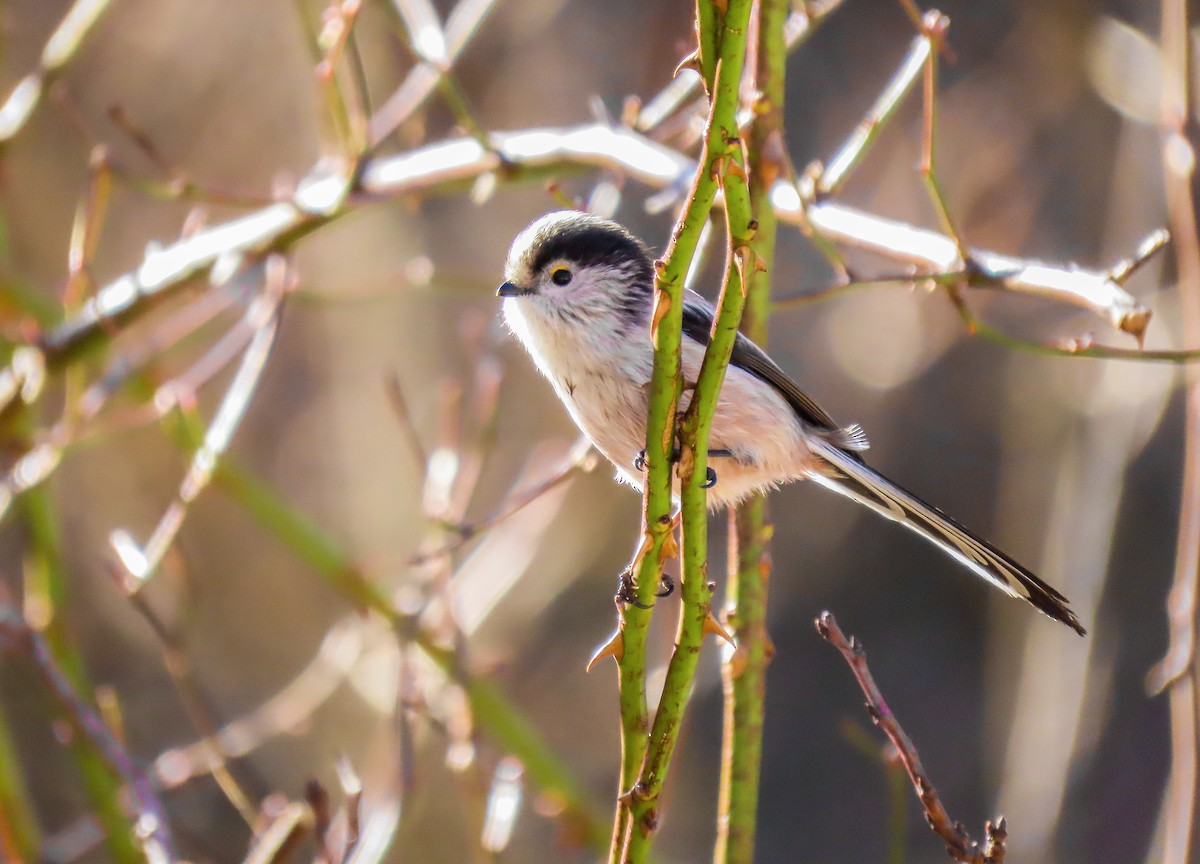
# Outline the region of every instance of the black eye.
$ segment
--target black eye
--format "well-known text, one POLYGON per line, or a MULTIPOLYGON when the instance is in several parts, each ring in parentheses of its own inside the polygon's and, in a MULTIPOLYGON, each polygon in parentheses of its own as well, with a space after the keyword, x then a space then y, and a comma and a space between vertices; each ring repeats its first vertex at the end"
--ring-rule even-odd
POLYGON ((562 286, 569 284, 572 278, 572 273, 568 268, 561 266, 554 268, 551 272, 550 277, 552 282, 557 285, 562 286))

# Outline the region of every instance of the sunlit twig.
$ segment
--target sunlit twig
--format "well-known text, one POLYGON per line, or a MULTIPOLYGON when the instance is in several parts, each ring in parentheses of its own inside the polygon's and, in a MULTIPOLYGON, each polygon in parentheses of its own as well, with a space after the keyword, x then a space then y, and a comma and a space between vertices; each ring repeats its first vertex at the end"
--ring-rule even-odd
POLYGON ((36 107, 46 88, 75 54, 83 40, 109 5, 109 0, 75 0, 45 45, 39 59, 39 68, 22 79, 0 106, 0 145, 10 140, 22 129, 36 107))
MULTIPOLYGON (((496 0, 460 0, 448 17, 442 35, 442 47, 439 64, 428 60, 411 70, 405 80, 374 114, 368 125, 368 143, 374 148, 393 132, 418 109, 437 87, 444 73, 454 62, 471 37, 496 4, 496 0)), ((417 46, 425 43, 419 32, 413 40, 417 46)))
MULTIPOLYGON (((120 529, 112 533, 110 542, 131 579, 129 590, 135 592, 152 578, 179 530, 190 506, 209 482, 216 462, 228 447, 233 434, 239 425, 261 378, 278 330, 280 310, 287 288, 283 261, 274 259, 268 263, 263 295, 251 302, 242 321, 253 333, 240 365, 177 492, 176 499, 170 504, 147 542, 140 547, 127 531, 120 529)), ((225 355, 225 344, 221 341, 203 360, 211 363, 225 355)), ((172 393, 171 400, 179 400, 179 394, 172 393)))

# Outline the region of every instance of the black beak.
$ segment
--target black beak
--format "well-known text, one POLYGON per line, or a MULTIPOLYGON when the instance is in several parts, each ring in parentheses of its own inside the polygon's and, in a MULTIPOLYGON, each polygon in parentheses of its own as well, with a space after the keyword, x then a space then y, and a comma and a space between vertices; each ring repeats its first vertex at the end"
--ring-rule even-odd
POLYGON ((521 288, 514 284, 506 281, 497 290, 497 296, 502 297, 514 297, 526 295, 534 293, 533 291, 521 288))

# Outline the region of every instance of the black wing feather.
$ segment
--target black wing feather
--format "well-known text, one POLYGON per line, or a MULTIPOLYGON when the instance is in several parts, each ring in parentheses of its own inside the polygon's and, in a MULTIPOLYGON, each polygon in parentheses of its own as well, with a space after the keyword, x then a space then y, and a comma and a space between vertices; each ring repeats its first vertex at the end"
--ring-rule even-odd
MULTIPOLYGON (((730 364, 746 371, 775 388, 805 423, 815 428, 836 432, 841 430, 831 416, 793 382, 757 345, 742 334, 738 332, 732 354, 730 364)), ((683 308, 683 333, 703 345, 709 344, 714 320, 714 309, 703 297, 689 290, 685 294, 683 308)))

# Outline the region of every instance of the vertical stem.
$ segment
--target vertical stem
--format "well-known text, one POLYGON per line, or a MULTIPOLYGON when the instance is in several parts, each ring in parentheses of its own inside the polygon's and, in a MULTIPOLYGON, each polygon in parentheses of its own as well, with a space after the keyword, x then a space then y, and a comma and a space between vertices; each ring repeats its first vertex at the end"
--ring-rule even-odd
MULTIPOLYGON (((753 860, 761 759, 766 670, 773 650, 766 628, 767 595, 771 566, 769 543, 772 530, 764 497, 756 496, 729 513, 730 544, 725 623, 738 644, 735 651, 727 653, 721 670, 725 700, 717 838, 713 857, 717 864, 750 864, 753 860)), ((760 0, 755 78, 759 96, 748 138, 750 208, 759 223, 751 244, 754 256, 766 269, 753 268, 749 276, 748 294, 740 330, 759 345, 765 347, 770 303, 770 269, 773 265, 777 223, 768 195, 783 167, 786 52, 784 25, 790 10, 787 0, 760 0)))
POLYGON ((711 95, 715 79, 720 33, 719 27, 720 19, 714 0, 696 0, 697 53, 699 70, 703 80, 706 92, 711 95))
MULTIPOLYGON (((729 243, 726 277, 712 338, 693 389, 691 403, 678 429, 683 549, 681 606, 677 639, 648 741, 642 736, 638 745, 645 753, 636 782, 625 789, 619 804, 611 861, 645 862, 658 821, 658 800, 683 721, 711 608, 712 589, 707 577, 707 513, 706 470, 709 434, 718 396, 732 350, 743 303, 742 270, 754 269, 749 242, 754 230, 736 117, 752 0, 730 0, 720 23, 719 52, 704 150, 684 214, 680 220, 664 261, 658 263, 651 334, 655 355, 647 423, 647 473, 644 524, 648 551, 637 576, 639 601, 651 600, 664 557, 671 552, 669 509, 677 408, 680 391, 683 280, 720 182, 725 194, 729 243)), ((631 656, 630 624, 644 627, 648 617, 630 610, 621 616, 625 647, 621 658, 622 708, 626 683, 644 693, 644 680, 629 681, 629 669, 643 662, 644 633, 638 637, 638 656, 631 656)))
MULTIPOLYGON (((1200 795, 1200 754, 1197 741, 1200 710, 1195 651, 1200 571, 1200 371, 1189 365, 1185 370, 1185 448, 1182 497, 1174 584, 1169 597, 1170 645, 1167 661, 1174 659, 1176 668, 1169 685, 1172 752, 1171 772, 1164 809, 1166 831, 1163 860, 1169 864, 1181 864, 1197 860, 1197 799, 1200 795)), ((1164 67, 1162 120, 1164 179, 1169 222, 1174 241, 1185 344, 1195 344, 1200 338, 1200 239, 1197 235, 1193 189, 1196 153, 1187 135, 1190 73, 1187 4, 1184 0, 1164 0, 1162 7, 1162 32, 1164 67)))
MULTIPOLYGON (((92 690, 79 649, 69 634, 64 614, 67 592, 65 570, 62 560, 62 540, 50 491, 41 486, 27 491, 22 499, 24 516, 29 536, 27 597, 38 607, 29 616, 31 625, 42 631, 50 652, 80 698, 89 701, 92 690)), ((129 815, 121 803, 122 791, 120 782, 112 773, 101 754, 82 736, 72 736, 70 748, 95 815, 105 834, 105 844, 110 860, 126 864, 146 861, 136 842, 129 815)))

